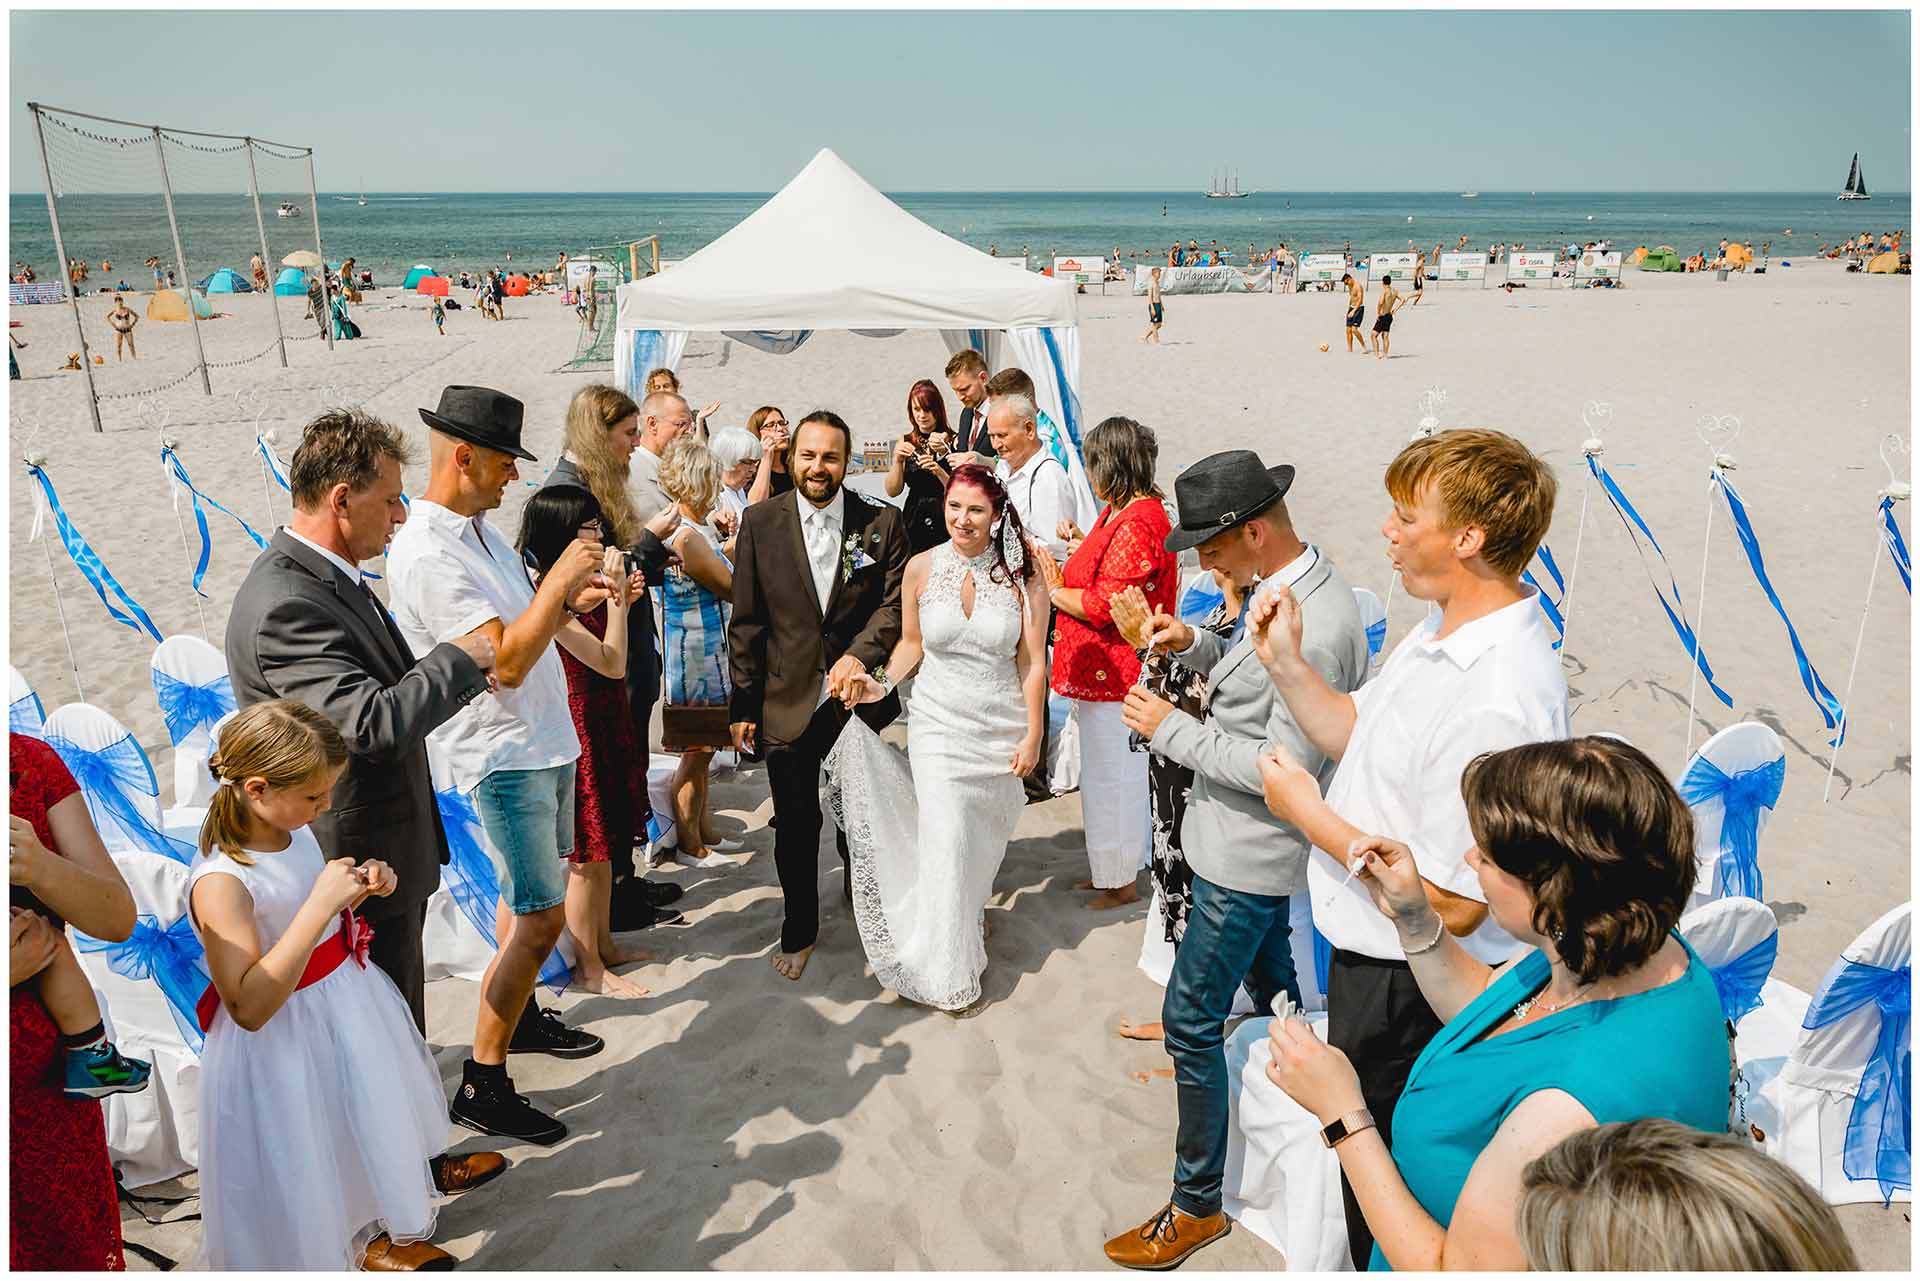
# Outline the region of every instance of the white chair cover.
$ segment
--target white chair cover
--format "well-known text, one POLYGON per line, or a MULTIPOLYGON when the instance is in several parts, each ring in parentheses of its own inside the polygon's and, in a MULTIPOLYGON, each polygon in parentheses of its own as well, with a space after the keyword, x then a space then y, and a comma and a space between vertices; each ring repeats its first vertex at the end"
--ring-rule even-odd
MULTIPOLYGON (((1229 1217, 1282 1254, 1288 1271, 1352 1271, 1340 1186, 1340 1167, 1336 1154, 1322 1145, 1318 1120, 1267 1078, 1266 1069, 1271 1060, 1270 1016, 1245 1020, 1229 1038, 1226 1046, 1229 1086, 1229 1140, 1223 1181, 1223 1208, 1229 1217)), ((1306 1016, 1316 1033, 1325 1039, 1325 1014, 1306 1016)))
POLYGON ((678 841, 672 799, 671 781, 680 759, 676 754, 652 753, 650 757, 647 770, 647 787, 653 818, 648 827, 647 849, 650 856, 673 848, 678 841))
POLYGON ((1383 651, 1386 637, 1387 615, 1384 604, 1376 594, 1366 588, 1352 588, 1356 603, 1367 638, 1370 662, 1378 662, 1383 651))
POLYGON ((95 706, 82 703, 61 706, 47 717, 42 736, 56 750, 80 786, 96 828, 108 850, 142 849, 190 863, 195 855, 199 823, 193 811, 163 813, 158 797, 158 784, 147 753, 116 718, 95 706))
POLYGON ((1760 898, 1761 879, 1757 862, 1757 844, 1780 793, 1785 769, 1785 750, 1776 732, 1757 722, 1742 722, 1724 729, 1705 741, 1690 760, 1677 785, 1693 811, 1699 876, 1689 907, 1696 907, 1734 892, 1760 898), (1733 822, 1727 822, 1731 803, 1733 822))
POLYGON ((181 1029, 181 1019, 156 977, 164 971, 183 999, 197 999, 206 982, 200 948, 184 918, 189 867, 172 859, 135 849, 111 854, 133 897, 139 917, 134 940, 104 946, 69 929, 69 938, 107 1016, 115 1044, 127 1055, 153 1062, 150 1086, 140 1093, 110 1095, 103 1104, 110 1159, 131 1188, 167 1180, 198 1166, 198 1036, 191 1045, 181 1029))
POLYGON ((1890 910, 1844 950, 1819 991, 1808 1002, 1795 1043, 1783 1063, 1742 1063, 1755 1087, 1747 1106, 1751 1122, 1762 1131, 1764 1149, 1800 1173, 1833 1204, 1887 1201, 1911 1202, 1910 1115, 1903 1115, 1910 1089, 1911 903, 1890 910), (1894 1174, 1883 1187, 1881 1174, 1894 1174))
POLYGON ((1757 899, 1736 896, 1717 900, 1684 913, 1678 924, 1679 931, 1713 973, 1727 1019, 1737 1024, 1762 1002, 1764 989, 1777 955, 1778 925, 1772 909, 1757 899))
POLYGON ((197 636, 175 634, 157 646, 151 660, 152 679, 174 750, 174 805, 204 807, 210 802, 215 784, 206 766, 215 742, 214 731, 217 723, 236 708, 224 654, 197 636))
POLYGON ((45 717, 44 708, 38 696, 18 669, 10 665, 9 731, 40 738, 45 717))

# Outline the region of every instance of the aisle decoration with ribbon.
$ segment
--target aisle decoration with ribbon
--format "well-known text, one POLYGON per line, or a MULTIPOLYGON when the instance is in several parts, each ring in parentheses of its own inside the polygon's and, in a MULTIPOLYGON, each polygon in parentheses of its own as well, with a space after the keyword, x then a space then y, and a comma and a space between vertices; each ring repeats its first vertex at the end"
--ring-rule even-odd
POLYGON ((1875 1046, 1865 1065, 1847 1127, 1842 1168, 1848 1179, 1876 1181, 1888 1204, 1895 1189, 1911 1190, 1911 964, 1889 969, 1843 958, 1813 997, 1802 1026, 1807 1029, 1821 1028, 1870 1005, 1876 1007, 1879 1024, 1875 1046))
POLYGON ((131 797, 131 792, 158 799, 158 786, 146 756, 129 734, 98 750, 89 749, 59 734, 48 734, 44 740, 56 751, 86 798, 88 806, 103 836, 120 833, 131 847, 191 865, 198 853, 194 847, 165 833, 152 822, 131 797))
POLYGON ((204 726, 210 729, 221 717, 236 710, 237 705, 229 676, 223 675, 206 685, 196 685, 155 668, 151 672, 153 686, 171 741, 177 744, 196 729, 204 726))
POLYGON ((1566 597, 1566 582, 1556 563, 1549 546, 1543 541, 1539 546, 1536 556, 1555 584, 1558 600, 1549 596, 1530 569, 1523 570, 1520 576, 1522 582, 1535 589, 1537 603, 1558 635, 1552 646, 1557 651, 1563 646, 1566 627, 1561 607, 1566 597))
POLYGON ((1777 959, 1778 934, 1775 930, 1746 951, 1717 967, 1709 966, 1710 973, 1719 996, 1724 1017, 1731 1023, 1736 1023, 1762 1003, 1762 990, 1777 959))
POLYGON ((1786 764, 1784 756, 1752 769, 1726 774, 1702 754, 1693 759, 1677 790, 1690 807, 1718 800, 1723 810, 1720 834, 1720 855, 1715 870, 1715 898, 1733 894, 1762 900, 1762 879, 1757 860, 1758 832, 1761 809, 1773 810, 1783 789, 1786 764))
POLYGON ((1911 596, 1911 565, 1909 551, 1894 514, 1895 496, 1888 494, 1882 496, 1878 508, 1885 542, 1890 556, 1907 590, 1911 596))
POLYGON ((264 467, 271 479, 277 483, 282 490, 291 493, 291 485, 278 460, 269 447, 267 435, 256 435, 256 448, 263 461, 264 467))
POLYGON ((132 935, 124 942, 110 943, 73 930, 75 948, 86 953, 104 953, 111 971, 133 981, 152 980, 164 994, 173 1020, 187 1046, 198 1055, 204 1040, 195 1011, 201 993, 211 983, 202 946, 185 914, 163 930, 154 914, 138 914, 132 935))
POLYGON ((233 519, 261 551, 265 550, 268 544, 246 521, 228 508, 195 487, 177 453, 175 442, 163 441, 161 460, 174 486, 174 500, 176 511, 181 489, 185 490, 191 499, 199 538, 199 549, 192 580, 194 591, 204 597, 201 587, 210 562, 211 544, 208 522, 202 506, 203 502, 233 519))
MULTIPOLYGON (((449 848, 450 860, 443 870, 443 878, 463 915, 483 938, 496 946, 495 909, 500 897, 497 870, 482 841, 483 826, 471 799, 454 788, 436 790, 435 796, 449 848)), ((556 947, 544 961, 538 978, 556 994, 564 991, 571 979, 571 970, 556 947)))
POLYGON ((56 531, 74 564, 92 587, 113 620, 137 631, 144 631, 157 643, 165 638, 145 611, 116 580, 69 518, 42 466, 30 460, 26 471, 37 486, 35 516, 29 541, 36 541, 43 534, 45 516, 51 513, 56 531), (108 599, 109 592, 125 606, 124 612, 108 599))

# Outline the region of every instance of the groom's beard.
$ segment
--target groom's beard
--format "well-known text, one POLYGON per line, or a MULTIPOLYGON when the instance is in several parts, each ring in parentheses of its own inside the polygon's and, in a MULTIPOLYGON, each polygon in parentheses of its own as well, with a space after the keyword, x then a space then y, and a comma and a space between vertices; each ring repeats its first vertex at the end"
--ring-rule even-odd
POLYGON ((798 483, 803 496, 816 505, 824 505, 832 501, 844 484, 844 477, 837 478, 828 473, 814 473, 801 478, 798 483))

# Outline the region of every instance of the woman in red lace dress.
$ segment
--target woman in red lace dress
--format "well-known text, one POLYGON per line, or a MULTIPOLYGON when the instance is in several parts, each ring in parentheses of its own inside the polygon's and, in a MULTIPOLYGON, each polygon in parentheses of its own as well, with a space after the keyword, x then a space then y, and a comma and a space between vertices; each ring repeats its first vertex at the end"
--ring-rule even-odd
POLYGON ((1072 700, 1080 754, 1080 790, 1091 877, 1078 888, 1098 890, 1087 906, 1098 911, 1138 901, 1136 879, 1150 849, 1147 754, 1130 750, 1129 733, 1121 719, 1121 702, 1140 674, 1140 658, 1112 623, 1111 600, 1130 587, 1140 587, 1152 609, 1171 612, 1177 592, 1177 558, 1164 547, 1171 528, 1154 476, 1158 445, 1151 430, 1130 419, 1112 416, 1086 434, 1083 449, 1087 476, 1104 509, 1061 569, 1042 553, 1040 559, 1058 615, 1051 673, 1051 690, 1072 700))
POLYGON ((136 919, 133 898, 101 843, 76 784, 55 752, 37 739, 10 733, 10 1110, 11 1170, 10 1267, 16 1270, 124 1270, 116 1191, 99 1103, 66 1098, 61 1089, 61 1037, 30 982, 47 963, 64 922, 96 938, 119 942, 131 936, 136 919))

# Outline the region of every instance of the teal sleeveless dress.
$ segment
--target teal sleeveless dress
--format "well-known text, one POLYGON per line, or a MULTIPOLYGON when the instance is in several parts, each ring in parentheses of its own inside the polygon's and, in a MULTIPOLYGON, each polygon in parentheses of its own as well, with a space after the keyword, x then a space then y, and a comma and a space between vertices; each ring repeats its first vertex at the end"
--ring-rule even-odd
MULTIPOLYGON (((1487 1039, 1485 1034, 1507 1017, 1521 1000, 1543 989, 1551 969, 1542 952, 1532 951, 1442 1028, 1416 1061, 1393 1115, 1392 1156, 1411 1193, 1437 1222, 1446 1227, 1473 1164, 1511 1112, 1534 1092, 1556 1088, 1575 1098, 1600 1124, 1660 1116, 1705 1131, 1725 1130, 1728 1116, 1729 1060, 1725 1019, 1709 969, 1682 939, 1690 965, 1680 979, 1645 993, 1569 1008, 1528 1027, 1487 1039)), ((1377 1244, 1370 1260, 1370 1270, 1391 1270, 1377 1244)))

